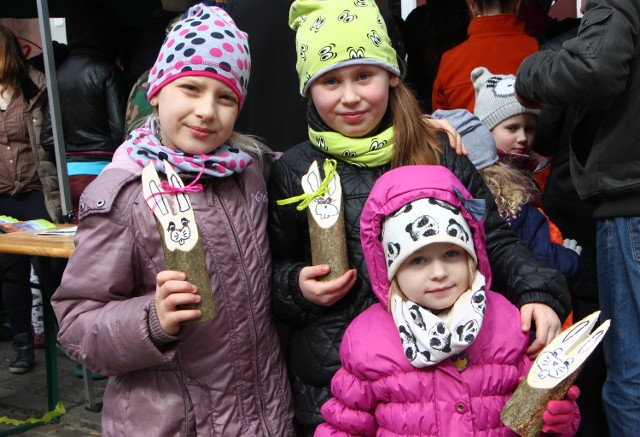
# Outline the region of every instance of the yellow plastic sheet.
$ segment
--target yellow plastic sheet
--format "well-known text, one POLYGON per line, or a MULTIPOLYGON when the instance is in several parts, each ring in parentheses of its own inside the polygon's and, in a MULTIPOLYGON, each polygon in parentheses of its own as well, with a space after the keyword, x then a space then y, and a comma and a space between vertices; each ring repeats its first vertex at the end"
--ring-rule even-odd
POLYGON ((31 424, 41 422, 50 422, 54 419, 63 415, 66 413, 66 410, 61 401, 59 401, 54 410, 52 410, 46 413, 40 418, 29 418, 22 420, 14 419, 6 417, 7 416, 0 417, 0 423, 14 426, 18 426, 27 424, 31 424))

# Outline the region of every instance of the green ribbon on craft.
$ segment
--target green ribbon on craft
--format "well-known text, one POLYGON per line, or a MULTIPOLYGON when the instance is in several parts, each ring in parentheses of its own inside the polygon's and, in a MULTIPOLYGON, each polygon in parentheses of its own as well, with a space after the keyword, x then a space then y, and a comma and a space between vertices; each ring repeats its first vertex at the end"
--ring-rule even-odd
POLYGON ((315 192, 311 193, 306 193, 286 199, 278 200, 277 203, 280 206, 298 202, 300 202, 296 207, 297 210, 302 211, 312 202, 315 197, 322 196, 328 192, 328 187, 336 172, 337 165, 337 161, 332 159, 326 159, 323 166, 325 177, 323 181, 315 192))
POLYGON ((320 132, 315 130, 309 126, 308 130, 311 143, 321 151, 341 160, 354 165, 368 168, 381 166, 390 162, 393 156, 394 148, 394 128, 392 126, 372 137, 365 137, 359 138, 347 137, 335 131, 326 131, 320 132))
POLYGON ((17 426, 37 423, 41 422, 45 423, 52 422, 55 418, 60 417, 66 413, 66 409, 63 405, 61 401, 59 401, 54 409, 46 413, 40 418, 29 418, 22 420, 14 419, 6 417, 7 416, 0 417, 0 423, 9 425, 13 426, 17 426))

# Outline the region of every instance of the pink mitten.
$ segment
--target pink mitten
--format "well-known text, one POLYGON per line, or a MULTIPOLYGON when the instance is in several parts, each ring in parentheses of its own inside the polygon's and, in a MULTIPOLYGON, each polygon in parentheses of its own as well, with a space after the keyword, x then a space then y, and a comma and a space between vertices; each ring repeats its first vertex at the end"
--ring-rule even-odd
POLYGON ((575 414, 578 407, 575 401, 579 396, 580 392, 579 388, 576 386, 571 386, 567 392, 565 399, 557 401, 549 401, 546 409, 543 414, 544 425, 541 432, 552 434, 563 434, 568 431, 574 419, 575 414))

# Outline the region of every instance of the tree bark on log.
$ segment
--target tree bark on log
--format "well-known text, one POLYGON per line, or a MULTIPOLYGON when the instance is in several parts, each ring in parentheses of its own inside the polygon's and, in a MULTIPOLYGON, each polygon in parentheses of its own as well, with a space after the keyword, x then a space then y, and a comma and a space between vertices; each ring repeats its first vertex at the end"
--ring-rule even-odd
POLYGON ((198 231, 198 239, 194 247, 189 251, 176 250, 172 251, 166 247, 164 235, 164 231, 161 224, 156 217, 156 224, 160 235, 166 263, 168 269, 183 272, 186 274, 188 281, 197 287, 196 294, 202 297, 200 303, 195 305, 183 305, 178 308, 183 309, 201 309, 201 316, 196 319, 184 322, 183 324, 191 324, 213 319, 217 313, 213 299, 213 295, 208 270, 206 264, 200 233, 198 231))
POLYGON ((328 281, 339 277, 345 273, 349 268, 344 223, 343 205, 341 203, 337 221, 331 226, 327 228, 321 227, 316 221, 313 215, 308 208, 307 211, 312 257, 312 265, 327 264, 331 265, 331 272, 319 279, 323 281, 328 281))
POLYGON ((560 400, 564 399, 568 390, 575 381, 584 367, 584 363, 559 384, 552 388, 537 388, 533 387, 528 384, 528 378, 523 379, 503 409, 501 415, 502 422, 509 428, 523 437, 536 437, 540 434, 541 430, 544 425, 543 414, 547 407, 548 402, 552 400, 560 400))

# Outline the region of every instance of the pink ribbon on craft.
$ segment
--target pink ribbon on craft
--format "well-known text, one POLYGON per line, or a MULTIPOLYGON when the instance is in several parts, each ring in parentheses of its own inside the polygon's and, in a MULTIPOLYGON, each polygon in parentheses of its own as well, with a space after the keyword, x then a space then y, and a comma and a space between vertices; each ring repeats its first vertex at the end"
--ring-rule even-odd
MULTIPOLYGON (((145 199, 145 204, 150 199, 158 195, 174 195, 180 193, 193 193, 202 192, 203 188, 202 184, 197 184, 198 181, 203 174, 205 168, 204 159, 200 171, 194 180, 184 187, 177 187, 173 185, 166 181, 161 181, 160 185, 163 191, 153 193, 145 199)), ((151 213, 153 214, 154 210, 157 205, 155 203, 151 209, 151 213)))

